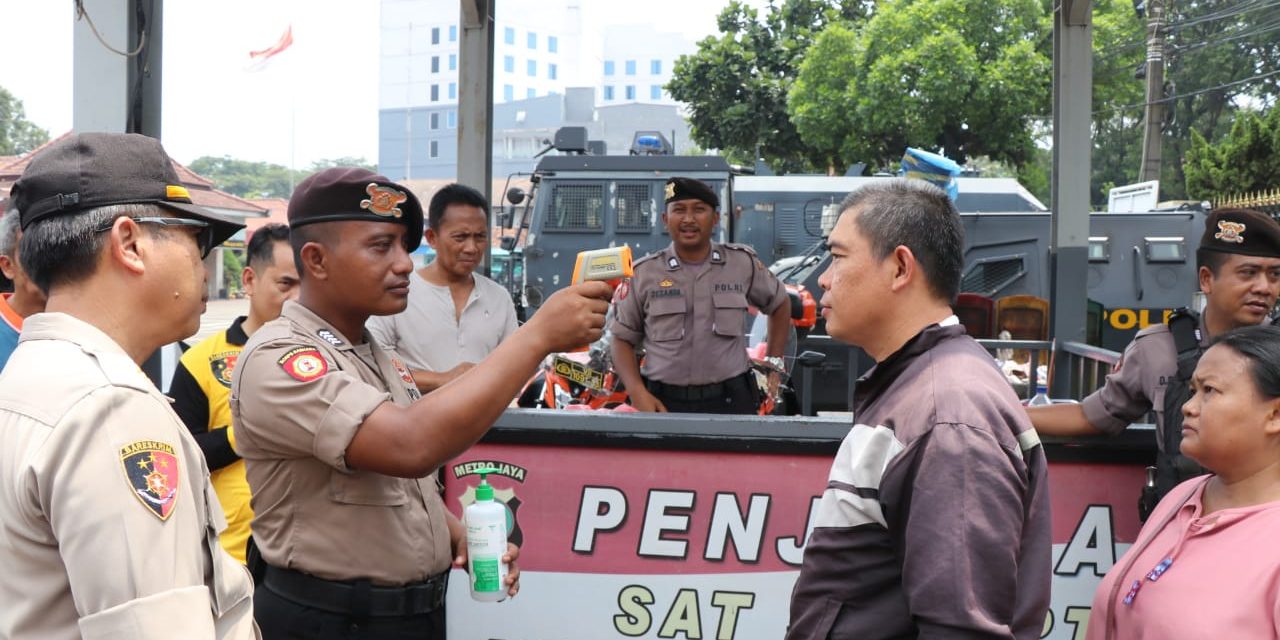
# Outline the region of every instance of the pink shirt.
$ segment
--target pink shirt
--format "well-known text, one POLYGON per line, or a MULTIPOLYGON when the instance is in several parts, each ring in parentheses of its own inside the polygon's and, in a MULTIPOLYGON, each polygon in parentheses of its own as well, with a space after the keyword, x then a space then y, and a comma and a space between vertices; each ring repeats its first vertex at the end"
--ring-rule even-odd
POLYGON ((1107 574, 1095 594, 1086 640, 1102 640, 1109 637, 1122 640, 1197 638, 1280 638, 1280 550, 1275 537, 1280 528, 1280 501, 1219 511, 1204 517, 1201 497, 1208 476, 1183 482, 1161 501, 1132 546, 1107 574), (1107 635, 1108 618, 1114 618, 1114 633, 1107 635), (1161 573, 1159 567, 1169 558, 1173 559, 1161 573), (1166 526, 1159 526, 1176 509, 1166 526), (1133 582, 1141 581, 1135 592, 1133 582))

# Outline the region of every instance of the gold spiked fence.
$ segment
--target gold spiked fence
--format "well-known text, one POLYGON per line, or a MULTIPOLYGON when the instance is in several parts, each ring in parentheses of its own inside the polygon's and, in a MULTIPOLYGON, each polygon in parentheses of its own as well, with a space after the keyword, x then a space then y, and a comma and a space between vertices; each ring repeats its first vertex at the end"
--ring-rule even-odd
POLYGON ((1213 208, 1219 208, 1227 207, 1234 208, 1247 208, 1266 212, 1275 215, 1280 215, 1280 188, 1256 191, 1251 193, 1232 194, 1213 200, 1213 208))

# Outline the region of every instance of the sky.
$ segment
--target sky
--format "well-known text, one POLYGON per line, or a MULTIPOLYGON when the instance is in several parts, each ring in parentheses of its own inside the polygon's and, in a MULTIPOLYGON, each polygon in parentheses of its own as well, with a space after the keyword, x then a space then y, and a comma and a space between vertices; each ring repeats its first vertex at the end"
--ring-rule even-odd
MULTIPOLYGON (((351 156, 377 161, 379 0, 172 0, 164 3, 162 141, 172 157, 185 164, 202 155, 222 156, 307 168, 315 160, 351 156), (295 44, 273 64, 260 71, 246 71, 249 52, 274 44, 291 24, 295 44)), ((0 84, 23 102, 27 118, 56 136, 70 129, 72 121, 72 32, 75 15, 71 0, 0 0, 0 84)), ((715 32, 715 18, 728 0, 583 0, 600 5, 585 13, 602 27, 618 24, 649 24, 665 31, 676 31, 695 41, 715 32)), ((538 0, 497 0, 497 13, 505 2, 534 2, 538 0)), ((92 18, 94 1, 85 2, 92 18)))

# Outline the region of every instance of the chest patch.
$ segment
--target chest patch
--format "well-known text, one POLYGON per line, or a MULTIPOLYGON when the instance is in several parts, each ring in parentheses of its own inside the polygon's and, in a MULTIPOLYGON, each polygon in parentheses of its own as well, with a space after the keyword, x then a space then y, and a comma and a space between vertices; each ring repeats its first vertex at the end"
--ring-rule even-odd
POLYGON ((289 351, 279 359, 278 363, 288 375, 301 382, 308 382, 323 376, 328 370, 327 362, 319 351, 312 347, 299 347, 289 351))
POLYGON ((678 288, 672 288, 668 289, 659 289, 652 291, 651 295, 655 298, 670 297, 679 297, 683 295, 682 290, 678 288))
POLYGON ((714 285, 714 293, 731 292, 741 293, 744 292, 744 286, 740 283, 718 283, 714 285))
POLYGON ((164 442, 144 440, 131 443, 121 448, 120 456, 129 489, 146 509, 163 521, 167 520, 176 506, 180 476, 179 463, 172 446, 164 442))
POLYGON ((215 354, 210 361, 211 376, 225 387, 230 388, 232 381, 232 376, 236 362, 238 358, 238 352, 226 352, 215 354))

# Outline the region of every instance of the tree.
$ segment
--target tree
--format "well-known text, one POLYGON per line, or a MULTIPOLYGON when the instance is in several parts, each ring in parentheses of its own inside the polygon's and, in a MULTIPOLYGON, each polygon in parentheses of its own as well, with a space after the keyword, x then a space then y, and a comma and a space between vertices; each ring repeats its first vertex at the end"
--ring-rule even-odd
POLYGON ((718 17, 719 36, 709 36, 698 43, 698 50, 677 60, 667 89, 675 99, 687 104, 693 139, 702 147, 722 150, 732 161, 752 163, 758 153, 778 171, 797 171, 827 164, 821 153, 811 153, 799 138, 786 110, 787 95, 798 71, 798 66, 815 35, 832 22, 860 23, 870 16, 875 3, 871 0, 782 0, 781 4, 770 3, 762 20, 757 10, 738 0, 731 0, 718 17))
POLYGON ((1049 24, 1038 0, 887 0, 857 33, 839 25, 828 27, 808 53, 790 99, 790 112, 803 143, 835 160, 835 173, 858 159, 881 167, 893 166, 909 145, 937 151, 963 164, 969 156, 983 155, 1018 168, 1027 164, 1034 154, 1034 116, 1048 111, 1051 61, 1041 52, 1049 24))
POLYGON ((312 173, 325 169, 338 166, 359 167, 374 171, 376 167, 360 157, 344 157, 316 160, 306 171, 293 171, 281 165, 264 162, 242 160, 229 157, 201 156, 188 165, 191 170, 211 180, 218 188, 240 197, 253 198, 290 197, 293 186, 312 173))
POLYGON ((362 157, 343 156, 338 158, 317 160, 312 163, 307 173, 308 175, 322 170, 334 167, 356 167, 365 169, 376 172, 376 166, 362 157))
POLYGON ((1216 144, 1211 144, 1196 130, 1191 131, 1191 142, 1183 166, 1186 177, 1186 191, 1188 196, 1195 199, 1212 199, 1228 195, 1250 193, 1280 187, 1280 164, 1276 160, 1280 155, 1280 106, 1273 106, 1267 113, 1247 112, 1237 116, 1228 135, 1216 144))
POLYGON ((23 103, 4 88, 0 86, 0 155, 18 155, 26 153, 49 141, 49 133, 26 119, 23 103))

